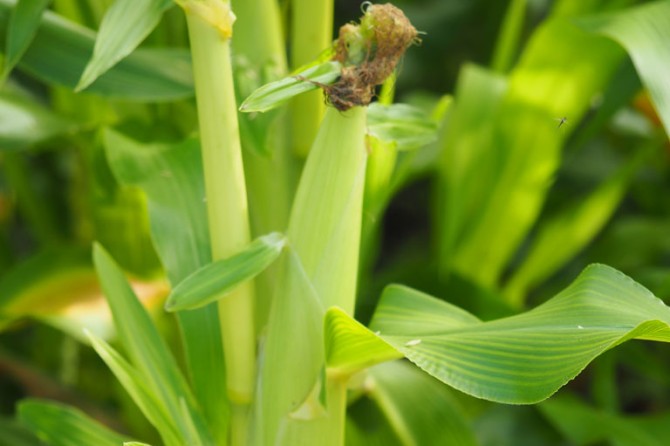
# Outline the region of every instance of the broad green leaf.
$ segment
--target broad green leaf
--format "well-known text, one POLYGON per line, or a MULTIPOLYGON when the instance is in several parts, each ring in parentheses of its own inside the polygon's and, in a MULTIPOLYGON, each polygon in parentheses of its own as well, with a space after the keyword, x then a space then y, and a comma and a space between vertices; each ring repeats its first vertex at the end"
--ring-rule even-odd
MULTIPOLYGON (((175 49, 138 49, 94 82, 86 91, 105 96, 135 101, 169 101, 193 96, 193 83, 190 56, 187 50, 175 49)), ((53 13, 45 11, 38 31, 18 65, 20 69, 47 83, 65 86, 69 88, 75 87, 92 53, 95 40, 95 33, 89 29, 76 24, 53 13)), ((0 36, 5 34, 9 14, 15 3, 13 0, 0 0, 0 36)))
POLYGON ((369 396, 375 401, 389 420, 392 427, 404 445, 413 445, 417 446, 435 444, 467 446, 478 444, 473 432, 464 416, 464 411, 452 394, 452 390, 433 378, 425 374, 403 361, 394 361, 371 368, 369 372, 372 384, 369 396))
POLYGON ((239 253, 229 258, 211 263, 193 273, 174 288, 165 305, 166 311, 178 311, 198 308, 223 298, 240 284, 253 278, 262 272, 277 259, 286 243, 286 239, 282 234, 274 233, 258 238, 239 253))
POLYGON ((478 322, 475 317, 416 293, 393 292, 383 295, 371 324, 371 329, 381 331, 380 336, 425 371, 453 387, 475 397, 512 404, 530 404, 546 399, 582 371, 595 357, 621 343, 633 338, 670 342, 670 308, 644 288, 620 272, 603 265, 591 265, 568 288, 544 304, 523 314, 487 322, 478 322), (434 329, 425 328, 433 323, 434 329))
POLYGON ((352 318, 339 308, 333 307, 326 312, 324 329, 326 362, 330 373, 349 375, 366 368, 379 363, 402 357, 400 353, 376 334, 352 318))
POLYGON ((152 446, 148 444, 147 443, 133 442, 126 442, 122 445, 125 446, 152 446))
POLYGON ((650 92, 652 100, 663 123, 666 133, 670 134, 670 80, 666 74, 670 69, 670 54, 667 43, 670 39, 670 1, 659 1, 629 9, 595 17, 582 19, 577 22, 582 27, 593 32, 603 34, 618 42, 625 48, 632 60, 639 74, 643 84, 650 92))
POLYGON ((557 428, 566 438, 575 444, 595 444, 599 442, 605 442, 618 446, 661 446, 666 444, 670 431, 667 426, 669 419, 668 414, 659 414, 653 417, 626 417, 594 408, 588 406, 577 398, 569 395, 563 395, 544 402, 538 406, 540 410, 557 428), (664 423, 664 428, 660 432, 649 429, 644 421, 652 422, 654 418, 664 423))
POLYGON ((240 110, 244 112, 266 112, 281 105, 293 97, 305 92, 318 88, 319 84, 328 85, 332 83, 340 76, 341 68, 341 63, 334 61, 329 61, 307 69, 280 80, 266 85, 260 88, 250 95, 240 106, 240 110))
POLYGON ((139 370, 131 365, 115 350, 102 340, 87 332, 89 340, 95 350, 112 372, 116 378, 149 421, 158 431, 166 445, 177 446, 183 442, 177 423, 170 415, 165 401, 160 398, 159 394, 152 390, 139 370))
POLYGON ((22 56, 33 38, 40 23, 41 15, 51 2, 51 0, 18 0, 10 15, 5 44, 5 56, 1 78, 5 79, 22 56))
POLYGON ((0 93, 0 150, 25 149, 57 135, 71 132, 76 129, 75 124, 51 112, 36 102, 25 97, 5 90, 0 93))
POLYGON ((130 439, 115 432, 100 424, 79 410, 53 401, 27 399, 18 404, 18 418, 44 441, 53 446, 79 446, 83 445, 116 446, 130 439))
POLYGON ((91 59, 88 63, 75 89, 80 91, 86 88, 100 76, 119 61, 131 53, 154 28, 158 23, 164 11, 174 5, 173 0, 116 0, 105 14, 99 29, 91 59))
POLYGON ((133 364, 151 389, 165 405, 171 418, 176 421, 182 441, 194 444, 207 444, 208 440, 204 425, 195 408, 196 404, 191 392, 167 346, 159 334, 148 315, 135 296, 117 265, 100 245, 95 244, 93 251, 94 262, 104 292, 111 308, 118 336, 133 364))
POLYGON ((607 222, 620 203, 634 174, 638 171, 642 163, 649 158, 650 154, 657 152, 658 142, 654 141, 645 148, 637 151, 634 157, 583 200, 558 213, 541 226, 524 260, 506 286, 505 293, 510 301, 517 306, 522 304, 526 290, 548 277, 588 244, 607 222))
MULTIPOLYGON (((142 144, 109 129, 104 136, 105 150, 113 173, 120 182, 128 186, 140 187, 147 195, 152 237, 157 252, 172 284, 178 284, 192 273, 211 261, 201 157, 197 139, 189 139, 179 144, 142 144)), ((216 304, 204 308, 177 314, 181 330, 190 376, 197 399, 204 411, 218 441, 223 442, 227 437, 228 416, 229 410, 225 387, 219 384, 225 379, 225 366, 216 304)))
POLYGON ((405 104, 382 105, 378 103, 374 103, 367 107, 368 134, 382 141, 389 143, 395 143, 396 150, 405 150, 418 148, 429 144, 437 140, 437 126, 422 109, 405 104))

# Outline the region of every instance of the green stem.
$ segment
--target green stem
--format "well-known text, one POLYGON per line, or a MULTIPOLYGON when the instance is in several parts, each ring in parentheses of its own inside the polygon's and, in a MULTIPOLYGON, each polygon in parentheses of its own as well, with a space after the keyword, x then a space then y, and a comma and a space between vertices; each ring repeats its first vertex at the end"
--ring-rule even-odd
MULTIPOLYGON (((292 4, 291 51, 291 68, 295 69, 316 59, 321 53, 332 45, 333 29, 333 0, 294 0, 292 4)), ((322 92, 319 90, 296 97, 291 103, 291 114, 292 142, 295 153, 302 157, 306 156, 317 134, 324 111, 324 100, 322 92)))
MULTIPOLYGON (((202 13, 196 9, 192 10, 189 6, 227 8, 224 2, 198 2, 185 5, 192 54, 206 191, 212 256, 213 260, 229 257, 247 244, 250 239, 246 190, 238 126, 230 51, 230 40, 224 36, 231 31, 224 23, 211 24, 202 13)), ((245 445, 248 421, 248 408, 252 400, 255 380, 254 290, 252 283, 247 283, 219 302, 219 310, 226 367, 226 381, 228 396, 232 405, 231 434, 232 444, 245 445)))
POLYGON ((519 42, 523 28, 526 9, 526 0, 511 0, 505 16, 494 53, 492 64, 492 69, 497 72, 504 73, 510 69, 518 52, 519 42))

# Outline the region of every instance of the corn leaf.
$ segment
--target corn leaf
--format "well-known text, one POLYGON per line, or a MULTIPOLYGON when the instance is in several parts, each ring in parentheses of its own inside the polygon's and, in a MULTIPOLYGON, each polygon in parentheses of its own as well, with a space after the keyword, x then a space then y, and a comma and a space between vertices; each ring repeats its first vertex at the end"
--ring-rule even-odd
POLYGON ((396 150, 404 150, 415 149, 429 144, 437 140, 437 126, 424 111, 416 107, 405 104, 382 105, 376 102, 367 107, 368 134, 382 141, 389 143, 395 143, 396 150))
POLYGON ((116 0, 105 14, 99 29, 91 59, 88 63, 76 87, 77 91, 83 90, 90 85, 101 75, 123 58, 130 54, 139 44, 157 25, 164 11, 174 4, 172 0, 116 0))
POLYGON ((87 332, 89 340, 95 350, 109 368, 132 399, 152 425, 157 429, 166 445, 176 446, 182 443, 180 432, 175 420, 170 417, 165 401, 161 400, 159 395, 150 388, 139 370, 131 365, 114 349, 101 339, 87 332))
POLYGON ((638 150, 634 157, 582 201, 566 209, 554 216, 541 226, 526 257, 506 286, 505 293, 510 302, 519 305, 523 302, 525 291, 548 277, 587 245, 602 228, 617 208, 625 193, 630 180, 652 153, 657 153, 658 141, 653 141, 645 150, 638 150))
MULTIPOLYGON (((94 82, 86 91, 106 96, 134 101, 168 101, 193 96, 193 83, 190 56, 187 50, 177 49, 138 49, 94 82)), ((46 10, 42 16, 41 24, 34 38, 18 64, 20 69, 47 83, 74 88, 92 54, 96 35, 91 30, 46 10)), ((15 3, 13 0, 0 0, 0 36, 5 36, 9 15, 15 3)))
POLYGON ((425 374, 403 361, 394 361, 371 368, 369 372, 373 383, 369 397, 374 400, 389 420, 391 425, 404 445, 414 445, 445 444, 464 446, 478 445, 473 432, 464 416, 464 411, 452 394, 452 390, 433 378, 425 374))
POLYGON ((51 0, 18 0, 15 7, 10 15, 5 45, 5 57, 1 79, 5 79, 25 52, 35 34, 40 23, 41 15, 51 2, 51 0))
POLYGON ((666 74, 670 69, 670 51, 667 44, 670 39, 670 1, 659 1, 614 13, 578 20, 577 23, 585 29, 595 33, 606 35, 620 44, 625 48, 632 60, 639 74, 643 84, 649 91, 653 102, 664 126, 666 133, 670 135, 670 79, 666 74))
POLYGON ((223 298, 240 284, 253 278, 262 272, 276 260, 286 243, 285 237, 277 232, 265 236, 259 237, 239 253, 229 258, 211 263, 193 273, 174 288, 165 305, 166 311, 177 311, 198 308, 223 298))
POLYGON ((619 415, 588 406, 583 402, 571 395, 561 395, 544 402, 538 406, 540 410, 544 415, 565 437, 575 444, 595 444, 599 442, 624 446, 661 446, 666 444, 670 434, 668 427, 670 416, 666 413, 661 413, 651 416, 640 416, 636 417, 619 415), (652 424, 658 425, 654 428, 650 428, 652 424))
POLYGON ((15 150, 28 148, 42 141, 60 134, 71 132, 76 128, 74 123, 51 112, 37 103, 21 95, 4 90, 0 95, 0 150, 15 150))
POLYGON ((339 308, 333 307, 327 311, 325 318, 325 339, 326 363, 330 372, 349 375, 376 364, 402 357, 399 352, 380 337, 352 318, 339 308))
POLYGON ((207 444, 207 432, 195 408, 195 400, 167 347, 150 318, 137 299, 117 265, 100 245, 95 243, 93 253, 94 262, 104 292, 107 297, 114 319, 117 332, 120 340, 135 367, 139 370, 141 377, 146 380, 147 384, 165 405, 171 418, 176 422, 183 441, 194 444, 207 444))
MULTIPOLYGON (((156 250, 172 284, 178 284, 192 273, 211 261, 201 157, 197 139, 190 139, 178 144, 141 144, 115 131, 107 130, 103 139, 108 160, 115 177, 124 185, 139 187, 146 193, 152 234, 156 250)), ((194 391, 217 438, 222 441, 227 438, 227 432, 229 407, 225 387, 220 385, 225 376, 221 371, 225 369, 217 309, 215 304, 203 308, 177 314, 194 391)))
POLYGON ((328 85, 332 83, 340 76, 341 66, 340 62, 330 61, 315 66, 299 72, 293 75, 271 83, 264 86, 258 89, 249 96, 240 106, 240 110, 244 112, 266 112, 283 104, 290 99, 302 93, 318 88, 318 84, 328 85))
POLYGON ((393 292, 384 294, 371 323, 371 330, 381 330, 381 337, 425 371, 453 387, 476 397, 504 403, 529 404, 546 399, 573 378, 601 353, 629 339, 643 339, 670 342, 670 309, 643 287, 618 271, 603 265, 591 265, 568 288, 544 304, 523 314, 487 322, 479 322, 471 315, 425 296, 393 292), (439 314, 436 309, 439 304, 444 307, 439 314), (438 321, 432 330, 427 326, 438 321))
POLYGON ((604 89, 623 58, 623 52, 606 39, 591 35, 564 19, 552 19, 543 24, 534 34, 519 62, 507 80, 481 69, 465 68, 459 80, 453 108, 446 118, 448 122, 440 144, 443 150, 441 169, 442 216, 441 268, 446 272, 455 270, 486 287, 495 287, 503 270, 516 251, 539 214, 559 162, 563 139, 572 130, 570 125, 559 128, 555 119, 566 116, 572 122, 578 122, 591 105, 592 98, 604 89))
POLYGON ((117 446, 130 439, 117 433, 100 424, 79 410, 56 402, 28 399, 18 403, 18 418, 44 441, 53 446, 79 446, 84 445, 117 446))

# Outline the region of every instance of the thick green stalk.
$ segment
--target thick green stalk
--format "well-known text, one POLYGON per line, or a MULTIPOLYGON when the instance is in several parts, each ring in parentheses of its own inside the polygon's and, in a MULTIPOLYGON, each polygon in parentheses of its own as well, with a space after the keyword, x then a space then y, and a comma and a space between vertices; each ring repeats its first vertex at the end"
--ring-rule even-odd
MULTIPOLYGON (((200 2, 190 2, 183 5, 186 12, 192 54, 206 191, 211 246, 213 260, 229 257, 250 242, 246 189, 241 152, 230 52, 230 39, 232 22, 227 3, 212 1, 200 2)), ((255 380, 255 363, 254 292, 252 283, 242 286, 235 292, 219 302, 219 309, 226 366, 227 388, 233 414, 231 422, 232 444, 246 444, 248 407, 252 400, 255 380)))
MULTIPOLYGON (((333 33, 333 0, 293 0, 292 4, 291 29, 291 69, 295 69, 316 59, 321 53, 332 45, 333 33)), ((292 134, 292 141, 294 152, 300 156, 306 156, 317 134, 320 122, 324 112, 324 99, 321 91, 316 91, 304 94, 294 99, 291 106, 292 134)))

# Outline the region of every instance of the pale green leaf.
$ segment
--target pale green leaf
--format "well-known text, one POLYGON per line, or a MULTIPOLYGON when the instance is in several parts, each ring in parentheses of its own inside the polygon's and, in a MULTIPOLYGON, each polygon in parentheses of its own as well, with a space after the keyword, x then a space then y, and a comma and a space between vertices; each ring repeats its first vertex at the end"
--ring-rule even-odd
POLYGON ((349 375, 366 368, 379 363, 402 357, 401 353, 378 336, 337 307, 332 307, 326 312, 324 329, 325 335, 325 342, 326 362, 330 373, 349 375))
MULTIPOLYGON (((193 83, 189 52, 184 49, 138 49, 94 82, 86 91, 106 96, 135 101, 168 101, 193 96, 193 83)), ((96 34, 91 30, 46 10, 42 17, 41 24, 32 42, 18 64, 18 68, 47 83, 65 86, 71 88, 75 87, 92 53, 96 34)), ((4 36, 10 12, 16 2, 12 0, 0 0, 0 36, 4 36)))
POLYGON ((367 107, 368 134, 382 141, 389 143, 394 143, 397 150, 415 149, 429 144, 437 140, 437 124, 431 120, 429 115, 419 108, 405 104, 383 105, 376 102, 367 107))
POLYGON ((670 49, 668 45, 670 38, 670 1, 659 1, 614 13, 578 20, 578 24, 588 30, 608 36, 622 45, 626 50, 631 58, 644 85, 648 90, 666 131, 670 135, 670 77, 666 76, 670 69, 670 49))
POLYGON ((99 29, 91 59, 88 63, 75 89, 79 91, 85 89, 101 75, 123 58, 130 54, 155 27, 158 23, 164 11, 174 4, 172 0, 116 0, 105 14, 99 29))
POLYGON ((126 442, 122 445, 125 446, 152 446, 148 444, 147 443, 133 442, 126 442))
POLYGON ((77 409, 56 402, 43 400, 28 399, 21 401, 18 405, 18 418, 26 425, 42 440, 53 446, 80 446, 85 445, 108 446, 117 446, 130 439, 107 428, 77 409))
POLYGON ((183 441, 194 444, 206 444, 208 440, 204 424, 196 410, 194 398, 166 344, 159 334, 151 319, 136 297, 117 265, 99 244, 95 244, 93 251, 94 262, 102 287, 110 306, 119 338, 130 358, 132 364, 136 367, 147 384, 166 406, 172 419, 176 422, 183 441), (197 431, 193 432, 192 425, 196 426, 197 431))
POLYGON ((379 407, 389 420, 392 427, 404 445, 418 446, 436 444, 471 446, 478 444, 468 422, 465 418, 463 409, 452 395, 453 391, 438 381, 413 367, 404 361, 394 361, 371 368, 369 372, 372 384, 369 397, 376 401, 379 407))
POLYGON ((331 84, 340 76, 341 68, 341 63, 334 61, 329 61, 307 69, 285 78, 266 85, 258 89, 245 100, 240 107, 240 110, 244 112, 266 112, 281 105, 296 95, 318 88, 318 84, 327 85, 331 84))
POLYGON ((51 2, 51 0, 18 0, 10 15, 5 45, 5 57, 2 74, 1 78, 5 79, 22 56, 33 38, 40 23, 41 15, 51 2))
POLYGON ((178 311, 198 308, 223 298, 240 284, 252 279, 262 272, 276 260, 286 243, 286 239, 281 233, 272 233, 258 238, 237 254, 229 258, 211 263, 193 273, 174 288, 165 305, 166 311, 178 311))
MULTIPOLYGON (((211 260, 200 147, 198 141, 192 138, 178 144, 142 144, 109 129, 104 136, 104 143, 108 161, 115 176, 123 185, 140 187, 147 195, 151 229, 154 245, 171 283, 177 284, 211 260)), ((219 384, 225 380, 225 366, 220 331, 217 305, 211 305, 204 308, 176 314, 180 325, 191 379, 197 399, 204 411, 217 439, 222 442, 228 437, 227 431, 229 408, 225 387, 219 384)))
POLYGON ((180 433, 175 421, 170 415, 165 401, 161 400, 159 395, 151 389, 139 370, 131 365, 115 350, 105 342, 86 331, 86 333, 92 346, 114 375, 147 419, 158 431, 166 445, 177 446, 182 442, 180 433))
POLYGON ((440 303, 430 304, 425 296, 391 294, 383 296, 371 324, 371 330, 381 330, 381 337, 425 371, 453 387, 476 397, 504 403, 529 404, 546 399, 573 378, 601 353, 629 339, 634 338, 670 342, 670 308, 644 288, 620 272, 603 265, 591 265, 565 290, 544 304, 523 314, 487 322, 480 322, 473 316, 440 303), (424 318, 427 325, 442 318, 446 321, 444 328, 425 329, 421 323, 424 318), (436 309, 429 314, 431 305, 436 309))
POLYGON ((0 94, 0 150, 25 149, 57 135, 71 132, 76 129, 75 124, 51 112, 36 102, 23 96, 3 90, 0 94))

